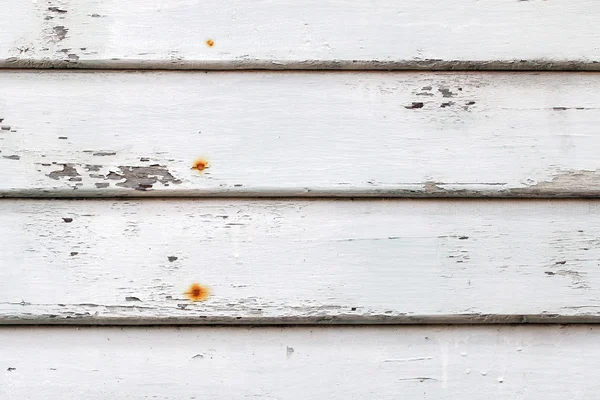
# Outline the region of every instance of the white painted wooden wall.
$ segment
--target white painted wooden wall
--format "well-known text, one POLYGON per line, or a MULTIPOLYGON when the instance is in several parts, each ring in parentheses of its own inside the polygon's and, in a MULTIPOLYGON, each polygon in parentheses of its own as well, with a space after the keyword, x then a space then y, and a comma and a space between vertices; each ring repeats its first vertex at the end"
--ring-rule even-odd
POLYGON ((600 109, 599 2, 591 0, 447 0, 298 1, 94 0, 5 0, 0 18, 0 394, 0 399, 194 399, 397 399, 593 399, 600 388, 597 381, 600 310, 600 109))
POLYGON ((284 0, 206 0, 32 0, 4 0, 0 37, 0 64, 6 67, 27 67, 170 68, 205 68, 226 69, 253 68, 350 69, 354 68, 485 69, 576 69, 599 70, 600 55, 597 48, 599 40, 600 4, 594 0, 484 0, 403 0, 336 1, 304 0, 291 3, 284 0))
POLYGON ((103 400, 107 398, 192 399, 208 398, 247 399, 302 399, 329 398, 358 400, 369 398, 388 400, 401 398, 434 400, 441 399, 536 399, 541 397, 552 400, 595 398, 600 387, 597 381, 598 354, 600 350, 598 326, 563 325, 519 326, 293 327, 252 328, 248 327, 153 327, 137 328, 95 327, 73 328, 56 327, 34 328, 13 327, 1 329, 0 348, 5 371, 0 374, 0 395, 7 400, 34 399, 103 400))

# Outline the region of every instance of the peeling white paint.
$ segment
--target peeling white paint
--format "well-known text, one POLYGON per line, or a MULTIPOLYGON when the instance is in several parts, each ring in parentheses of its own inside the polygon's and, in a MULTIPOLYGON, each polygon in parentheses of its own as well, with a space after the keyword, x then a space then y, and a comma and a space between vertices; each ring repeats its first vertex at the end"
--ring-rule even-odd
POLYGON ((119 324, 382 323, 466 323, 591 322, 600 320, 599 290, 600 228, 597 217, 600 210, 595 201, 336 200, 112 200, 1 200, 0 236, 11 239, 0 242, 0 282, 5 282, 0 293, 0 323, 119 324), (191 302, 184 293, 194 281, 209 287, 212 294, 205 302, 191 302))
POLYGON ((6 72, 0 75, 1 94, 0 167, 4 173, 0 185, 0 196, 94 197, 99 196, 255 196, 542 197, 600 196, 600 166, 597 161, 598 126, 600 122, 600 95, 594 83, 600 80, 596 75, 573 73, 405 73, 247 72, 150 72, 146 73, 116 72, 6 72), (405 108, 417 101, 423 108, 405 108), (202 169, 193 167, 200 158, 202 169))
POLYGON ((600 8, 596 0, 517 1, 489 0, 482 2, 474 0, 420 0, 361 2, 346 0, 333 2, 309 0, 297 4, 281 0, 256 2, 233 0, 224 4, 217 0, 198 1, 182 0, 161 1, 133 0, 128 1, 110 0, 24 2, 20 0, 4 0, 0 23, 4 28, 0 33, 0 65, 7 67, 53 67, 207 68, 395 68, 548 69, 599 69, 596 45, 600 39, 597 27, 600 8), (48 28, 62 26, 69 31, 59 45, 48 45, 48 28), (61 24, 53 25, 57 16, 47 12, 51 7, 60 8, 61 24), (25 42, 29 51, 21 51, 25 42))

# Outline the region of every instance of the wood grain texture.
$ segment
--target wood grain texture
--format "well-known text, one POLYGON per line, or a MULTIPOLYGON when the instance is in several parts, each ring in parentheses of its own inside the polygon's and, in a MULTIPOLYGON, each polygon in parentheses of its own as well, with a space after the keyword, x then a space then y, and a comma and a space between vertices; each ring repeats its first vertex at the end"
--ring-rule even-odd
POLYGON ((202 68, 230 69, 245 68, 407 69, 600 69, 597 44, 600 40, 600 6, 596 0, 513 1, 497 0, 454 0, 441 2, 434 0, 377 0, 359 3, 349 0, 327 1, 308 0, 292 4, 282 0, 253 1, 133 0, 125 2, 117 0, 5 0, 0 21, 3 27, 0 37, 0 65, 5 67, 68 68, 202 68))
POLYGON ((0 283, 0 323, 5 324, 335 324, 400 323, 599 322, 600 258, 600 204, 594 201, 550 201, 364 200, 360 201, 224 200, 4 200, 0 204, 0 283), (183 294, 194 281, 210 287, 213 294, 204 302, 192 302, 183 294))
POLYGON ((445 399, 460 400, 514 399, 585 400, 594 398, 600 388, 597 379, 598 354, 600 350, 600 327, 575 325, 566 327, 554 326, 373 327, 315 328, 124 328, 0 328, 0 394, 4 400, 87 399, 91 400, 156 398, 163 399, 225 398, 234 400, 252 398, 302 400, 323 399, 356 400, 375 397, 384 400, 403 398, 432 400, 445 399))
POLYGON ((596 196, 600 195, 598 151, 600 118, 600 75, 593 73, 397 73, 219 72, 208 73, 192 72, 13 72, 0 73, 0 167, 4 173, 0 185, 0 196, 92 197, 97 196, 252 196, 547 197, 596 196), (208 168, 201 171, 193 168, 197 159, 205 160, 208 168))

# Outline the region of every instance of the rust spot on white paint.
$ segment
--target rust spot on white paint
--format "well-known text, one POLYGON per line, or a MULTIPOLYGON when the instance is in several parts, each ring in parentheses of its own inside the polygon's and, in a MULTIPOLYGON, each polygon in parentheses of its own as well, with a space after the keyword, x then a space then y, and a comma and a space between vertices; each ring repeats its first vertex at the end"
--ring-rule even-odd
POLYGON ((207 39, 209 40, 205 40, 207 41, 205 42, 208 47, 213 47, 215 44, 214 40, 210 39, 207 39))
POLYGON ((206 159, 200 158, 196 160, 195 160, 191 168, 201 172, 208 168, 209 167, 209 163, 206 159))
POLYGON ((209 297, 211 293, 209 288, 198 283, 193 283, 184 294, 192 301, 196 302, 197 301, 204 301, 209 297))

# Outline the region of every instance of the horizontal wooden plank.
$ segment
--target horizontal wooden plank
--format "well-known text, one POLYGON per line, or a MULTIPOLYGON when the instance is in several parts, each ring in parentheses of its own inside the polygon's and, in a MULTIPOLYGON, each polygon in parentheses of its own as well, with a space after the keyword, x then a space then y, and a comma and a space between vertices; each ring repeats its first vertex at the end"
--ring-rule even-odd
POLYGON ((516 399, 594 399, 600 386, 597 382, 598 354, 600 350, 600 326, 542 326, 385 327, 207 328, 105 328, 98 327, 78 328, 0 328, 1 369, 0 374, 0 393, 5 400, 38 399, 128 399, 132 398, 187 399, 211 398, 244 399, 250 398, 306 400, 317 399, 397 399, 400 392, 403 398, 432 400, 445 399, 459 400, 516 399))
POLYGON ((495 0, 452 0, 441 2, 434 0, 381 0, 359 3, 348 0, 326 1, 309 0, 295 4, 281 0, 259 1, 233 0, 226 3, 216 0, 199 2, 195 0, 146 1, 90 0, 85 1, 57 0, 38 1, 6 0, 0 22, 4 28, 0 34, 0 66, 35 68, 202 68, 228 69, 254 68, 399 69, 579 69, 600 70, 600 58, 596 45, 600 41, 599 22, 600 5, 594 0, 515 1, 495 0))
POLYGON ((600 75, 593 73, 406 73, 212 72, 157 72, 137 73, 115 72, 13 72, 0 73, 1 128, 0 139, 1 196, 85 197, 90 196, 379 196, 402 197, 560 197, 600 195, 600 175, 597 159, 600 118, 600 75))
POLYGON ((5 324, 330 324, 405 323, 600 322, 600 270, 597 263, 600 256, 600 202, 582 201, 335 200, 106 200, 3 200, 0 204, 0 283, 0 323, 5 324), (185 294, 194 282, 209 288, 212 294, 204 301, 192 302, 185 294))

